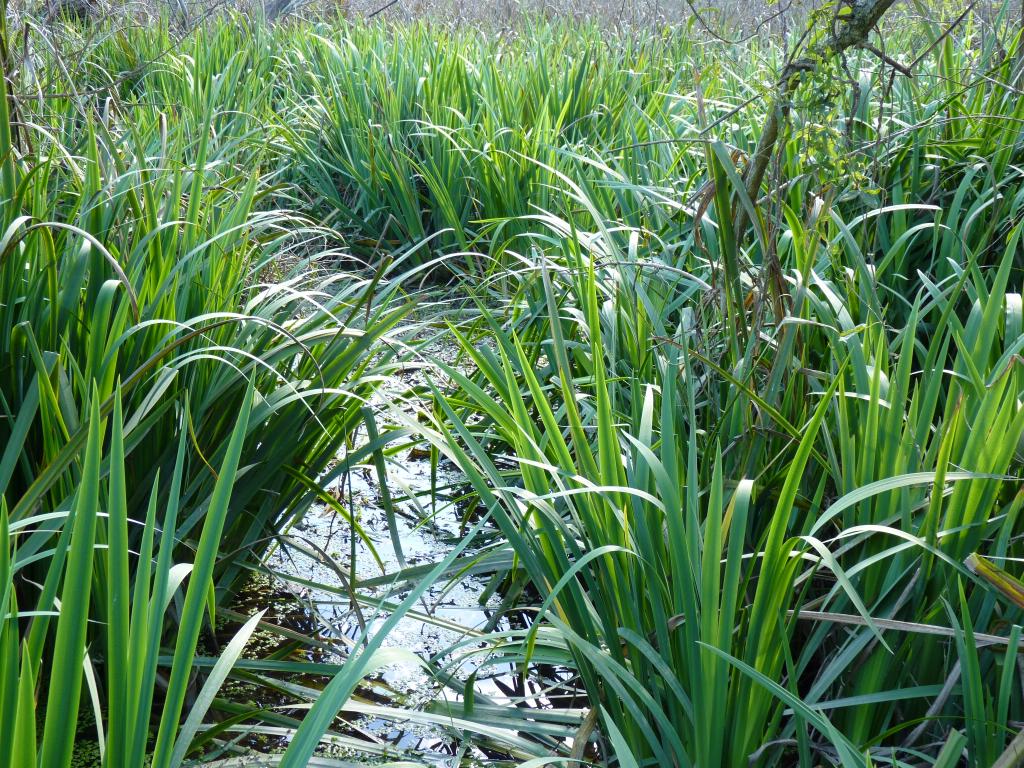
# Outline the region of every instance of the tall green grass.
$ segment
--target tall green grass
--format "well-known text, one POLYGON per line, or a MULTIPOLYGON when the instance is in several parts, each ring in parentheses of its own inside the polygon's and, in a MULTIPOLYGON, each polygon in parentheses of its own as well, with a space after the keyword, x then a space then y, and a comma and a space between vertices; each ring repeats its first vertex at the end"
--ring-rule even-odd
MULTIPOLYGON (((1020 37, 1005 12, 993 28, 972 16, 949 35, 929 21, 903 17, 885 31, 889 54, 917 62, 913 79, 894 76, 864 52, 797 93, 778 159, 758 200, 747 198, 740 180, 787 46, 764 38, 729 45, 677 29, 616 31, 540 21, 497 37, 476 30, 318 22, 271 27, 229 16, 179 39, 169 24, 99 35, 69 66, 37 47, 31 68, 8 46, 4 65, 15 100, 1 99, 0 144, 0 488, 6 525, 1 525, 0 763, 67 766, 82 706, 94 709, 107 765, 176 765, 208 748, 229 755, 228 734, 245 722, 294 735, 280 764, 303 766, 335 732, 360 680, 394 658, 380 643, 435 579, 493 572, 507 607, 533 616, 528 627, 468 634, 464 645, 491 665, 563 664, 578 675, 582 706, 562 714, 504 710, 443 669, 436 675, 463 698, 394 716, 452 726, 518 761, 593 759, 616 765, 993 765, 1024 721, 1016 658, 1022 616, 962 563, 975 552, 1013 569, 1020 552, 1022 385, 1021 159, 1024 155, 1020 37), (261 712, 217 695, 258 619, 247 622, 219 660, 196 656, 199 634, 263 547, 324 494, 316 484, 418 433, 460 468, 485 514, 444 559, 385 577, 410 589, 382 631, 337 666, 288 661, 291 644, 242 675, 295 698, 293 712, 261 712), (454 307, 443 315, 459 361, 433 360, 431 406, 338 464, 380 386, 414 356, 427 328, 410 314, 422 297, 407 287, 429 275, 449 280, 454 307), (321 690, 252 672, 335 675, 321 690), (499 542, 470 556, 463 549, 494 522, 499 542)), ((360 583, 320 586, 368 602, 360 583)))
MULTIPOLYGON (((200 692, 193 689, 192 662, 200 633, 241 574, 243 562, 304 511, 315 496, 315 483, 363 419, 360 411, 405 351, 398 326, 410 309, 399 283, 384 274, 336 275, 322 270, 325 232, 290 210, 263 166, 272 155, 255 139, 268 99, 243 87, 247 58, 230 50, 232 26, 221 35, 194 41, 194 55, 172 54, 142 76, 151 96, 136 102, 73 95, 82 82, 51 80, 47 87, 66 91, 33 107, 0 93, 0 493, 3 499, 4 617, 4 761, 15 766, 70 764, 79 724, 80 698, 92 709, 105 766, 181 765, 227 671, 256 625, 247 623, 200 692)), ((25 86, 24 69, 4 62, 12 86, 25 86)))
MULTIPOLYGON (((746 232, 731 232, 733 206, 747 204, 730 153, 751 146, 713 131, 705 158, 690 157, 692 173, 716 185, 682 244, 666 247, 660 233, 609 218, 585 183, 561 177, 565 202, 534 218, 521 266, 500 276, 515 288, 506 308, 487 309, 494 297, 479 289, 482 319, 455 333, 475 375, 444 367, 455 386, 438 394, 441 412, 428 434, 466 472, 481 501, 495 516, 523 575, 540 592, 539 622, 510 657, 528 659, 536 636, 554 632, 568 643, 592 705, 599 708, 603 744, 623 765, 921 764, 992 765, 1013 737, 1022 700, 1013 676, 1021 616, 962 565, 972 551, 1017 558, 1021 437, 1020 198, 1013 159, 1021 156, 1016 35, 982 45, 975 59, 957 52, 977 32, 968 27, 944 42, 916 79, 896 87, 894 116, 883 76, 863 70, 854 133, 844 137, 846 113, 813 136, 795 130, 782 155, 783 194, 768 192, 746 232), (825 137, 852 151, 861 182, 843 184, 831 166, 816 170, 825 137)), ((807 107, 794 117, 797 129, 818 115, 807 107)))

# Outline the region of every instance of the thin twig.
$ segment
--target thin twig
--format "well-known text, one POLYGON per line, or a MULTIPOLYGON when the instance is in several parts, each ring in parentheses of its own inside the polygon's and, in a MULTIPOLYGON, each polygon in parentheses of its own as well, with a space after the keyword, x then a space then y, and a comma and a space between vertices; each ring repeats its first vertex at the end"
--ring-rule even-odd
POLYGON ((869 42, 865 41, 859 47, 871 53, 894 69, 907 77, 913 77, 913 72, 911 68, 897 61, 869 42))
POLYGON ((400 0, 389 0, 389 2, 370 13, 366 17, 367 19, 371 19, 382 13, 398 3, 400 0))

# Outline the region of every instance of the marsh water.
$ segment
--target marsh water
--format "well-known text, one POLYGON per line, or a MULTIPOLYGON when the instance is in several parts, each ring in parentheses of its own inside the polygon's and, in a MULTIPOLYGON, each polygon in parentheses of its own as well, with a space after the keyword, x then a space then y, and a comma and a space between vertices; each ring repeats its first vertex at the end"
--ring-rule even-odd
MULTIPOLYGON (((405 598, 416 581, 396 580, 395 573, 440 561, 466 532, 459 508, 448 494, 434 491, 435 484, 450 485, 458 480, 450 470, 432 473, 430 460, 411 449, 387 462, 387 480, 395 514, 390 517, 400 542, 401 558, 392 543, 392 532, 375 467, 359 468, 327 490, 337 493, 359 523, 362 535, 354 535, 354 528, 330 506, 317 503, 266 562, 290 592, 316 620, 321 636, 354 643, 380 629, 388 614, 364 598, 355 603, 344 595, 354 570, 361 598, 374 597, 395 604, 405 598)), ((383 647, 407 650, 424 660, 433 659, 487 626, 500 602, 497 594, 487 594, 488 581, 481 576, 466 575, 452 580, 441 579, 428 587, 412 611, 404 616, 383 640, 383 647)), ((441 694, 439 686, 418 663, 410 661, 386 667, 374 681, 374 694, 414 708, 441 694)), ((447 750, 445 733, 434 727, 398 723, 373 715, 365 715, 353 723, 359 730, 402 749, 447 750)), ((473 672, 476 665, 470 662, 458 671, 464 678, 473 672)))
MULTIPOLYGON (((552 707, 552 689, 567 680, 568 675, 551 667, 523 670, 487 657, 474 633, 525 627, 529 614, 502 606, 503 592, 490 564, 473 565, 501 537, 490 527, 471 540, 451 573, 427 585, 423 576, 463 540, 476 520, 475 511, 464 502, 465 479, 454 467, 434 457, 419 442, 409 441, 390 452, 380 467, 372 459, 338 476, 324 487, 335 503, 316 503, 285 533, 264 559, 265 576, 257 594, 245 598, 252 608, 269 603, 278 623, 311 634, 335 652, 319 652, 316 661, 341 663, 358 643, 379 631, 394 607, 416 589, 424 590, 413 606, 383 637, 383 647, 405 650, 405 659, 387 666, 361 686, 344 712, 344 735, 330 755, 415 759, 440 765, 480 764, 506 755, 491 752, 447 724, 438 703, 464 701, 462 686, 471 685, 475 701, 540 709, 552 707), (444 669, 449 676, 443 685, 422 662, 444 669)), ((373 405, 382 429, 394 418, 396 408, 411 418, 426 402, 414 393, 425 378, 422 370, 412 369, 379 394, 373 405)), ((272 751, 287 744, 287 729, 263 728, 263 739, 246 745, 272 751)), ((350 450, 354 452, 368 439, 364 431, 350 450)), ((283 701, 267 700, 264 705, 285 708, 283 701)))

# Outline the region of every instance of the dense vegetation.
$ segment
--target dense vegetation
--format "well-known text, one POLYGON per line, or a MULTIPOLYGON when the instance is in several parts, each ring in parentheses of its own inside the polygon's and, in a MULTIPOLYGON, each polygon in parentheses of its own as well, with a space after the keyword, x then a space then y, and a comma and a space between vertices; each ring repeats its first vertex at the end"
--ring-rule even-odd
MULTIPOLYGON (((810 72, 786 102, 784 131, 761 189, 751 196, 742 181, 786 61, 844 19, 840 3, 811 18, 812 36, 724 42, 687 27, 617 31, 553 20, 498 33, 425 24, 265 23, 227 16, 180 36, 168 21, 143 28, 0 29, 0 365, 0 766, 68 766, 83 738, 97 739, 108 767, 233 764, 237 733, 288 732, 284 753, 261 758, 268 766, 352 765, 318 751, 327 743, 382 754, 346 731, 340 715, 364 679, 396 656, 380 642, 432 581, 490 573, 507 609, 531 621, 469 634, 461 652, 491 666, 570 669, 574 704, 548 710, 497 704, 436 658, 425 661, 452 696, 387 715, 445 723, 466 747, 457 757, 536 766, 582 759, 617 766, 1011 765, 1024 714, 1019 658, 1024 588, 1012 578, 1023 552, 1024 350, 1024 47, 1015 16, 909 13, 889 18, 872 46, 810 72), (397 572, 385 622, 333 663, 300 653, 332 645, 286 629, 263 659, 240 659, 263 614, 244 618, 232 640, 210 656, 209 632, 263 552, 319 499, 356 527, 354 512, 323 489, 358 465, 379 463, 412 443, 463 473, 466 535, 442 561, 397 572), (265 707, 219 695, 229 675, 287 698, 289 706, 265 707), (374 395, 410 367, 428 371, 427 386, 385 399, 374 395)), ((358 602, 361 583, 318 585, 358 602)))

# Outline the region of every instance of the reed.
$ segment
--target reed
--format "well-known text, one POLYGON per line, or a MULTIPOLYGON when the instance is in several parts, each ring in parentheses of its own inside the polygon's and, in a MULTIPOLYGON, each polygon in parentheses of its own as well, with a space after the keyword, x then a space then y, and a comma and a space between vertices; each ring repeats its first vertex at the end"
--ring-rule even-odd
POLYGON ((766 96, 795 39, 710 40, 693 28, 622 29, 535 19, 497 34, 420 22, 392 25, 323 20, 273 26, 228 15, 181 36, 168 20, 143 29, 65 30, 56 49, 30 31, 20 54, 0 29, 0 452, 0 766, 70 766, 83 712, 91 709, 106 766, 232 765, 237 730, 288 732, 289 746, 266 765, 345 764, 320 752, 330 742, 381 755, 386 750, 343 732, 345 711, 449 727, 509 765, 590 760, 612 766, 871 765, 991 766, 1007 759, 1024 714, 1017 664, 1021 610, 985 577, 1021 559, 1024 303, 1021 298, 1024 125, 1020 32, 1008 4, 945 30, 930 11, 900 15, 884 30, 886 54, 915 69, 905 78, 863 51, 794 93, 787 131, 761 191, 749 195, 740 177, 763 127, 766 96), (384 460, 419 442, 466 475, 467 533, 443 559, 350 585, 297 582, 388 613, 383 628, 331 663, 297 660, 291 652, 325 643, 291 635, 263 660, 242 655, 263 615, 251 616, 216 657, 199 642, 263 552, 344 474, 384 460), (466 631, 466 641, 424 662, 447 694, 418 709, 354 699, 363 680, 397 657, 383 646, 387 633, 436 581, 487 573, 506 610, 531 615, 529 625, 466 631), (552 664, 572 671, 578 705, 564 712, 500 705, 455 672, 465 657, 524 670, 552 664), (266 686, 294 703, 274 711, 221 697, 227 677, 266 686), (407 365, 429 368, 429 390, 374 398, 407 365), (440 337, 457 348, 456 361, 431 351, 440 337), (396 595, 383 600, 372 588, 388 581, 396 595))

